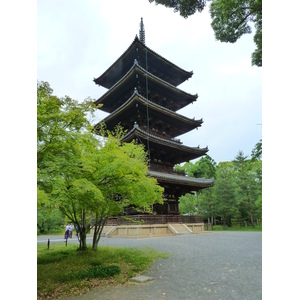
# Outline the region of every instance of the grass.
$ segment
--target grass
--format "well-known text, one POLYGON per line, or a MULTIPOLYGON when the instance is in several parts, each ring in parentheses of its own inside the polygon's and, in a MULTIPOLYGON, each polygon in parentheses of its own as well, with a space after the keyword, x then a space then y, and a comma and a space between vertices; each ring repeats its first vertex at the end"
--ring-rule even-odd
POLYGON ((246 227, 242 226, 234 226, 230 227, 226 226, 224 229, 223 225, 214 225, 212 229, 214 231, 262 231, 262 226, 255 226, 254 229, 251 225, 246 227))
POLYGON ((49 250, 43 245, 37 245, 37 299, 56 299, 63 297, 82 294, 93 288, 126 283, 132 277, 138 274, 142 274, 156 259, 169 257, 169 254, 159 252, 151 248, 136 249, 134 248, 118 248, 106 246, 100 246, 96 252, 89 248, 85 251, 77 251, 78 246, 69 244, 67 250, 64 244, 56 244, 51 246, 49 250))
POLYGON ((59 228, 55 229, 52 229, 48 231, 43 232, 45 233, 40 233, 40 232, 37 228, 37 236, 46 235, 63 235, 65 231, 65 229, 63 228, 59 228))

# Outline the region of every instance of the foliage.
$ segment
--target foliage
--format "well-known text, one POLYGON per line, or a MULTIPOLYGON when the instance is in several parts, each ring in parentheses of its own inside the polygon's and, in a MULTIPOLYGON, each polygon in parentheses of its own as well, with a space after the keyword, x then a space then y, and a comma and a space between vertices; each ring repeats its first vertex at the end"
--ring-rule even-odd
POLYGON ((234 215, 236 210, 235 201, 234 188, 235 190, 234 179, 235 177, 232 163, 219 163, 217 169, 218 175, 218 179, 215 183, 214 191, 215 193, 215 198, 217 199, 217 203, 216 207, 217 207, 216 215, 222 216, 223 222, 223 226, 231 225, 231 219, 234 215))
POLYGON ((182 17, 186 18, 192 15, 198 11, 198 12, 202 12, 206 5, 206 0, 184 0, 186 1, 178 0, 149 0, 150 3, 155 2, 156 5, 161 4, 167 7, 173 8, 175 12, 179 12, 182 17))
POLYGON ((197 198, 195 194, 187 194, 181 197, 180 196, 179 209, 180 213, 184 215, 192 215, 197 214, 197 198))
POLYGON ((252 150, 251 155, 251 160, 260 160, 262 157, 262 140, 260 140, 255 146, 252 150))
MULTIPOLYGON (((86 172, 83 167, 85 155, 85 152, 95 150, 97 140, 90 134, 91 126, 87 118, 87 114, 92 114, 95 108, 90 98, 80 103, 68 97, 59 98, 51 94, 53 91, 48 82, 38 82, 37 87, 37 163, 38 171, 37 181, 38 191, 44 191, 38 193, 38 203, 45 202, 43 205, 44 209, 50 211, 54 208, 58 208, 65 214, 68 200, 75 206, 75 202, 78 201, 76 208, 80 208, 83 218, 75 223, 78 225, 81 220, 85 224, 85 217, 86 209, 91 210, 93 204, 85 202, 92 199, 92 193, 99 198, 99 191, 95 186, 90 193, 84 188, 91 189, 91 183, 87 182, 84 177, 86 172), (79 198, 88 196, 87 199, 79 198)), ((82 226, 82 248, 86 248, 85 239, 85 235, 88 227, 82 226)), ((97 199, 93 199, 95 204, 97 199)))
MULTIPOLYGON (((210 13, 212 20, 211 25, 214 31, 216 39, 222 42, 227 42, 234 43, 243 35, 252 32, 252 29, 248 23, 253 21, 256 31, 254 37, 254 41, 256 45, 256 49, 252 55, 252 65, 262 66, 262 0, 207 0, 211 2, 210 9, 210 13)), ((167 7, 173 8, 175 12, 179 12, 185 19, 197 12, 202 12, 206 4, 206 0, 148 0, 152 3, 153 1, 157 4, 161 4, 167 7)))
POLYGON ((259 196, 261 191, 261 181, 260 174, 255 171, 249 160, 247 160, 247 156, 244 155, 242 151, 239 151, 234 161, 234 168, 235 170, 237 187, 235 191, 236 193, 237 202, 241 209, 247 210, 247 215, 249 216, 251 224, 254 227, 255 202, 259 196))
POLYGON ((238 224, 245 227, 249 222, 254 228, 255 224, 260 224, 262 217, 262 163, 261 159, 262 149, 262 139, 255 146, 253 150, 251 160, 244 155, 242 151, 239 151, 234 161, 228 162, 221 162, 216 166, 212 159, 208 157, 203 158, 193 164, 189 162, 182 166, 178 165, 174 168, 178 171, 182 171, 191 176, 198 176, 203 177, 207 174, 215 178, 214 187, 201 190, 201 194, 186 194, 180 198, 179 209, 181 214, 201 214, 203 218, 216 225, 218 220, 222 220, 223 227, 230 227, 238 224))
POLYGON ((178 165, 175 166, 175 170, 178 171, 183 171, 187 176, 197 178, 215 178, 216 176, 216 163, 210 156, 206 155, 206 156, 202 157, 197 161, 195 163, 187 162, 182 166, 178 165))
POLYGON ((60 210, 57 208, 50 206, 43 206, 37 208, 37 225, 40 233, 42 234, 51 231, 55 230, 59 230, 64 223, 63 216, 60 210))
POLYGON ((86 249, 86 234, 94 227, 93 247, 96 251, 104 224, 109 217, 122 213, 123 208, 130 205, 149 211, 152 204, 156 202, 162 203, 162 194, 163 190, 157 183, 156 179, 147 176, 147 163, 145 151, 142 147, 133 143, 123 144, 120 141, 124 133, 120 127, 116 128, 115 132, 107 132, 104 125, 99 129, 102 136, 106 136, 105 140, 98 137, 87 119, 87 114, 93 114, 95 107, 89 99, 80 104, 68 97, 60 99, 52 95, 52 90, 47 82, 38 83, 38 151, 37 155, 38 165, 38 206, 46 211, 58 207, 68 219, 78 227, 80 238, 80 249, 86 249))
MULTIPOLYGON (((216 178, 216 163, 210 156, 206 155, 206 156, 202 157, 197 161, 195 163, 187 162, 182 166, 178 165, 175 166, 175 170, 180 172, 184 172, 187 176, 197 178, 216 178)), ((206 207, 202 204, 202 210, 200 205, 201 197, 200 191, 196 191, 196 195, 187 194, 187 195, 181 197, 180 200, 179 209, 182 214, 199 214, 206 215, 211 208, 211 204, 206 207)), ((211 196, 211 189, 206 189, 201 192, 206 194, 206 199, 211 196)))
POLYGON ((242 35, 253 32, 248 22, 253 22, 257 31, 254 36, 254 41, 257 47, 255 51, 252 55, 252 65, 262 66, 262 0, 211 0, 210 12, 212 20, 211 24, 215 34, 216 39, 225 42, 235 43, 242 35))
POLYGON ((120 143, 124 133, 118 125, 114 132, 107 131, 102 123, 99 134, 106 137, 105 143, 98 153, 97 163, 94 165, 96 169, 94 174, 97 186, 101 190, 104 200, 97 210, 94 210, 94 233, 93 248, 97 250, 97 245, 100 239, 104 224, 109 217, 118 215, 122 213, 125 207, 131 206, 138 210, 142 210, 145 212, 151 212, 151 205, 157 202, 163 204, 162 196, 163 188, 158 185, 156 179, 147 176, 147 155, 142 145, 133 143, 120 143))
POLYGON ((150 248, 141 249, 119 248, 101 246, 101 251, 92 251, 89 247, 86 252, 77 251, 77 246, 69 244, 67 249, 63 244, 52 244, 49 250, 43 245, 38 245, 37 252, 37 293, 38 299, 57 299, 63 297, 68 297, 77 295, 81 295, 92 288, 107 285, 114 285, 127 282, 132 277, 136 274, 145 271, 156 259, 169 257, 168 253, 162 253, 150 248), (102 275, 114 275, 108 279, 102 275))

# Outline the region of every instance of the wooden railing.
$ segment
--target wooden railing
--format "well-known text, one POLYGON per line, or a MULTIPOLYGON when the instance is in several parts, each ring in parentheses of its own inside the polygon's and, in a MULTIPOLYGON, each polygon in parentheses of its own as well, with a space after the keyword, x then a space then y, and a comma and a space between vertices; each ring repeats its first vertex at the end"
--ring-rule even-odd
POLYGON ((178 223, 203 223, 203 219, 202 216, 197 216, 193 215, 193 216, 171 215, 130 215, 132 216, 121 217, 109 218, 106 224, 107 225, 119 225, 140 224, 157 224, 178 223))

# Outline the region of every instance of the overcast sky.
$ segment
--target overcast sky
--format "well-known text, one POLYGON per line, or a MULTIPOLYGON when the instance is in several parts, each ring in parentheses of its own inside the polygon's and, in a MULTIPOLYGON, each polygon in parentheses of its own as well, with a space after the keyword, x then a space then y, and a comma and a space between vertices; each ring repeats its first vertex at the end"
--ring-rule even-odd
MULTIPOLYGON (((244 36, 234 44, 226 44, 215 41, 207 9, 185 20, 170 9, 152 4, 145 0, 102 0, 61 1, 49 0, 27 1, 15 0, 2 2, 0 23, 1 37, 0 57, 1 67, 1 107, 2 207, 2 212, 13 212, 14 219, 26 224, 28 234, 20 236, 19 244, 30 245, 22 250, 28 259, 24 260, 18 247, 5 247, 2 257, 11 257, 15 263, 22 266, 18 273, 12 273, 11 263, 4 264, 4 273, 17 277, 19 289, 15 289, 15 281, 6 280, 1 293, 36 296, 36 246, 36 79, 48 81, 58 96, 67 95, 81 101, 87 97, 98 98, 106 91, 94 84, 93 79, 103 73, 130 45, 139 30, 140 17, 144 18, 147 46, 182 68, 194 72, 193 78, 178 87, 192 94, 199 93, 198 101, 182 111, 187 117, 204 118, 204 126, 181 137, 182 142, 190 146, 209 146, 209 153, 217 162, 233 160, 239 149, 248 155, 261 137, 261 122, 262 68, 251 67, 250 58, 255 47, 252 35, 244 36)), ((300 168, 299 151, 299 91, 300 45, 298 35, 299 1, 291 1, 286 5, 265 0, 264 9, 264 35, 263 42, 264 54, 263 125, 264 143, 263 150, 264 244, 263 287, 264 295, 272 293, 269 298, 293 298, 298 292, 298 279, 292 271, 300 265, 298 234, 299 220, 290 211, 299 211, 299 177, 297 172, 300 168), (285 274, 284 279, 272 271, 275 259, 277 269, 285 274), (285 220, 288 215, 288 226, 274 226, 274 222, 285 220), (281 258, 288 247, 288 257, 281 258)), ((3 213, 2 224, 11 224, 12 213, 3 213)))
MULTIPOLYGON (((249 157, 254 146, 262 137, 262 69, 251 65, 251 55, 255 48, 252 34, 245 35, 233 44, 217 42, 213 32, 208 7, 202 12, 185 19, 171 9, 143 0, 86 1, 78 0, 55 1, 57 0, 38 0, 37 5, 37 80, 48 82, 58 97, 67 96, 82 102, 87 96, 97 100, 107 90, 94 84, 93 79, 99 76, 125 52, 139 32, 140 19, 143 17, 145 29, 146 45, 151 49, 185 70, 194 72, 193 76, 178 88, 192 94, 198 94, 197 101, 177 112, 188 117, 198 119, 203 118, 204 122, 201 127, 179 137, 185 145, 195 147, 199 145, 203 147, 208 146, 210 155, 216 162, 233 160, 240 149, 249 157)), ((107 114, 100 112, 94 122, 100 121, 107 114)))

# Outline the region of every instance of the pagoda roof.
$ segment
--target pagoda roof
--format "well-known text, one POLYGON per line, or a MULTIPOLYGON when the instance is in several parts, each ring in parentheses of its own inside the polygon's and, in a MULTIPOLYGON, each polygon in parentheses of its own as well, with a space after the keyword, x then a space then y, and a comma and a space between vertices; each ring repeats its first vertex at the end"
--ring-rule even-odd
POLYGON ((99 99, 95 101, 95 105, 102 104, 104 105, 99 109, 111 113, 128 100, 128 99, 135 89, 138 89, 140 94, 145 93, 146 81, 146 76, 148 79, 148 98, 154 102, 161 100, 164 103, 157 103, 174 111, 178 110, 197 100, 198 95, 192 95, 163 80, 148 72, 138 64, 139 63, 135 60, 129 71, 104 94, 99 99), (155 94, 159 95, 161 97, 156 97, 155 94))
POLYGON ((177 86, 192 76, 193 72, 186 71, 169 61, 149 48, 140 41, 136 35, 134 40, 125 52, 99 77, 94 79, 95 83, 109 89, 110 88, 123 77, 131 66, 133 60, 137 59, 142 66, 146 68, 146 54, 147 58, 148 71, 154 74, 164 80, 171 83, 175 86, 177 86))
POLYGON ((151 157, 155 156, 158 158, 164 156, 164 160, 168 160, 170 164, 174 164, 173 165, 192 160, 201 156, 205 155, 208 151, 208 147, 203 148, 197 147, 192 147, 186 146, 177 141, 163 138, 149 133, 143 130, 136 124, 135 124, 132 130, 131 130, 122 138, 122 142, 130 142, 136 138, 140 141, 145 145, 147 145, 147 141, 149 140, 151 152, 151 157))
POLYGON ((195 178, 179 175, 172 173, 160 172, 156 171, 148 170, 147 174, 148 176, 156 178, 160 183, 171 183, 177 186, 179 185, 182 186, 188 186, 190 191, 206 188, 213 186, 214 182, 214 179, 196 178, 195 178))
POLYGON ((106 126, 109 130, 113 130, 116 125, 120 123, 123 128, 128 129, 132 127, 134 121, 140 121, 137 115, 137 109, 145 111, 145 115, 143 115, 146 124, 146 115, 147 105, 149 110, 149 114, 151 118, 152 127, 155 127, 155 122, 163 122, 165 119, 167 124, 170 129, 170 133, 171 137, 175 137, 181 135, 194 129, 202 125, 203 121, 202 119, 198 120, 188 118, 175 112, 148 100, 141 95, 135 90, 131 97, 122 105, 119 107, 95 126, 102 122, 104 122, 106 126))

